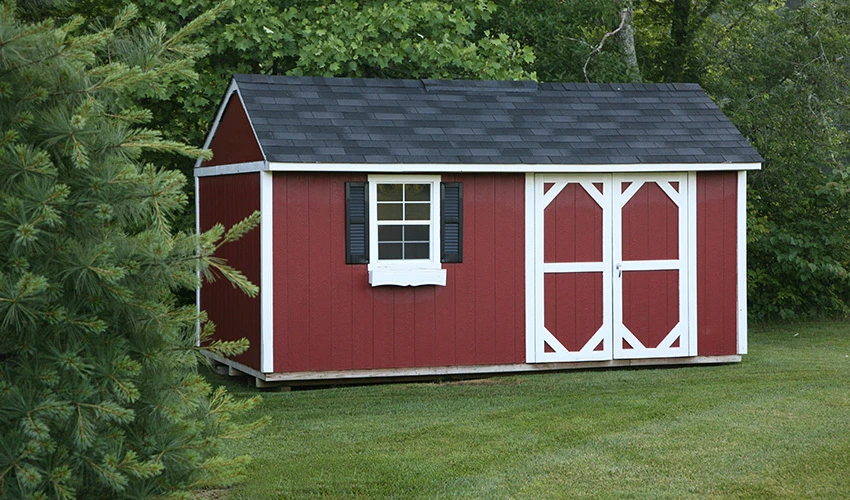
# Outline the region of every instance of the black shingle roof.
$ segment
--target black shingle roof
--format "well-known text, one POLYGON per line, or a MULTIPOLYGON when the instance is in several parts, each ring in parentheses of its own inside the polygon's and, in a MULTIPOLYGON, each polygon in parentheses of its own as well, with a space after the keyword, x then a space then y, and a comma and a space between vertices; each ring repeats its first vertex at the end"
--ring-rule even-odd
POLYGON ((719 163, 758 163, 761 157, 697 84, 595 84, 471 81, 405 80, 235 75, 235 81, 268 162, 329 163, 556 164, 719 163))

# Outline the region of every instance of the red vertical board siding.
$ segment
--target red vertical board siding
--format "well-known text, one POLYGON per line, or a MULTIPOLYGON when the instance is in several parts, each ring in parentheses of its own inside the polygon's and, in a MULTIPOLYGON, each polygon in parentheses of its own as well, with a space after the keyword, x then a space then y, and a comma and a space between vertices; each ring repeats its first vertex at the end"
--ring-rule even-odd
POLYGON ((447 286, 370 287, 366 265, 345 265, 344 182, 367 180, 364 174, 300 174, 279 172, 274 175, 275 277, 275 372, 279 372, 522 363, 525 357, 524 226, 524 176, 520 174, 445 174, 442 180, 464 182, 464 262, 442 265, 447 271, 447 286))
MULTIPOLYGON (((373 348, 371 365, 364 368, 389 368, 394 367, 395 353, 395 287, 388 286, 373 288, 367 283, 367 265, 360 265, 360 274, 363 281, 369 289, 370 293, 366 295, 364 305, 372 304, 373 323, 371 335, 373 348)), ((355 336, 367 333, 358 329, 355 336)))
MULTIPOLYGON (((261 336, 260 297, 251 298, 235 288, 225 279, 219 277, 215 282, 205 282, 201 289, 200 304, 216 327, 215 339, 224 340, 249 339, 250 347, 246 352, 233 359, 253 369, 260 370, 260 342, 261 336)), ((199 177, 198 182, 199 223, 201 231, 206 231, 219 222, 227 228, 260 209, 260 178, 258 173, 241 174, 213 177, 199 177)), ((244 235, 239 241, 224 244, 215 256, 226 259, 229 265, 242 271, 249 280, 256 284, 260 284, 260 230, 256 229, 244 235)))
MULTIPOLYGON (((352 346, 352 369, 366 369, 374 366, 374 324, 371 292, 372 288, 361 274, 365 272, 366 265, 348 266, 346 277, 352 289, 351 305, 352 315, 351 331, 348 335, 352 346)), ((345 252, 344 247, 340 250, 345 252)))
POLYGON ((728 355, 737 353, 737 195, 737 172, 699 172, 697 176, 697 308, 698 355, 711 355, 728 355))
POLYGON ((450 366, 455 365, 456 339, 456 303, 454 299, 457 289, 457 264, 444 266, 447 272, 446 285, 435 291, 435 332, 441 332, 435 336, 435 345, 434 362, 435 366, 450 366))
POLYGON ((344 257, 345 253, 345 233, 344 220, 334 217, 331 211, 335 209, 334 205, 330 200, 345 199, 345 188, 344 183, 330 183, 330 196, 328 204, 328 222, 330 229, 330 241, 328 257, 328 263, 331 277, 342 276, 340 280, 332 279, 330 301, 334 309, 331 318, 330 332, 334 333, 331 344, 331 365, 333 370, 350 370, 353 366, 353 348, 352 342, 353 318, 353 309, 352 300, 353 286, 351 279, 352 266, 345 265, 344 257))
POLYGON ((472 256, 475 267, 475 285, 473 291, 476 299, 474 308, 475 332, 476 364, 493 364, 495 360, 495 344, 498 340, 495 335, 495 253, 496 240, 495 235, 497 223, 495 215, 497 201, 495 197, 495 180, 493 176, 481 176, 476 179, 476 197, 474 201, 476 208, 479 212, 474 235, 476 242, 475 250, 472 256))
MULTIPOLYGON (((514 261, 514 272, 515 282, 514 304, 515 310, 523 311, 523 314, 514 314, 514 332, 526 332, 526 320, 524 312, 526 307, 533 307, 533 304, 525 304, 525 294, 526 272, 525 261, 526 229, 524 223, 513 225, 513 235, 508 235, 514 243, 513 253, 516 257, 514 261), (520 288, 524 291, 519 293, 520 288)), ((524 176, 517 176, 515 180, 514 195, 514 214, 526 214, 525 185, 524 176)), ((525 362, 526 342, 526 337, 525 333, 521 335, 514 335, 515 343, 514 356, 525 362)))
POLYGON ((279 256, 275 256, 275 291, 281 290, 277 277, 281 271, 286 273, 285 280, 288 284, 286 304, 275 299, 275 308, 285 307, 286 313, 282 316, 275 313, 274 344, 276 353, 274 363, 276 371, 307 371, 310 366, 310 333, 311 329, 309 268, 310 264, 310 250, 308 234, 310 229, 307 225, 308 218, 309 182, 310 174, 274 174, 273 187, 279 186, 284 180, 283 197, 278 196, 278 190, 274 188, 274 239, 284 236, 279 229, 281 222, 286 224, 285 266, 277 265, 279 256), (286 345, 286 357, 282 360, 277 357, 277 349, 278 345, 286 345), (285 364, 279 369, 280 362, 285 364))
POLYGON ((418 307, 417 296, 422 287, 392 287, 393 297, 393 324, 391 336, 393 343, 393 358, 389 366, 396 368, 414 366, 415 314, 418 307))
MULTIPOLYGON (((289 307, 292 285, 290 273, 290 250, 288 245, 291 236, 287 214, 289 209, 286 205, 287 189, 292 180, 290 177, 275 175, 272 184, 273 210, 273 282, 275 287, 272 307, 273 311, 273 331, 277 332, 286 326, 291 319, 289 307)), ((287 337, 274 335, 272 344, 273 354, 273 370, 277 371, 281 365, 281 361, 287 358, 289 346, 287 337)))
POLYGON ((475 312, 476 297, 474 287, 478 263, 475 256, 475 251, 478 241, 477 235, 479 217, 484 218, 488 215, 473 201, 477 199, 477 184, 478 176, 469 176, 455 175, 453 181, 464 182, 464 204, 463 263, 444 267, 452 267, 455 273, 454 294, 450 299, 455 303, 455 323, 454 327, 455 347, 455 365, 476 365, 475 312))
POLYGON ((429 286, 427 287, 419 287, 416 291, 414 313, 414 324, 413 365, 418 366, 436 366, 436 287, 429 286))
POLYGON ((332 234, 330 221, 332 208, 330 193, 332 184, 326 180, 327 174, 315 174, 308 177, 307 196, 307 222, 303 236, 308 241, 309 250, 307 274, 308 278, 309 315, 310 320, 309 339, 309 364, 313 366, 319 364, 332 367, 331 348, 334 340, 331 329, 331 318, 336 313, 332 309, 332 295, 334 283, 338 278, 331 273, 331 238, 332 234), (317 230, 317 228, 328 228, 324 230, 317 230))
POLYGON ((209 146, 214 155, 212 159, 202 162, 202 166, 214 166, 257 161, 263 161, 264 158, 250 123, 237 94, 233 93, 229 99, 209 146))
POLYGON ((509 243, 514 242, 516 237, 515 226, 503 227, 500 221, 511 220, 516 213, 524 213, 524 204, 517 207, 516 191, 524 189, 523 178, 517 175, 512 182, 496 182, 494 186, 495 200, 495 246, 500 246, 504 242, 509 242, 504 247, 494 253, 494 275, 500 275, 500 282, 494 289, 495 319, 494 362, 498 364, 514 362, 516 353, 515 336, 517 331, 524 332, 524 326, 518 331, 515 324, 516 290, 524 281, 521 276, 518 281, 515 271, 518 255, 514 253, 515 247, 509 243))

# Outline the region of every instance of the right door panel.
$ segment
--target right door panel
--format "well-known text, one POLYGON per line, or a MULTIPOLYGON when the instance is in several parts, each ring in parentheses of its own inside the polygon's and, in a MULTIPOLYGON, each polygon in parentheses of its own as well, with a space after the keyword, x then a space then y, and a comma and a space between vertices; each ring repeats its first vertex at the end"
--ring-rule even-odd
POLYGON ((687 307, 688 302, 687 277, 688 247, 687 174, 642 175, 618 175, 614 177, 613 235, 612 242, 614 271, 613 352, 616 359, 687 356, 689 349, 687 307))

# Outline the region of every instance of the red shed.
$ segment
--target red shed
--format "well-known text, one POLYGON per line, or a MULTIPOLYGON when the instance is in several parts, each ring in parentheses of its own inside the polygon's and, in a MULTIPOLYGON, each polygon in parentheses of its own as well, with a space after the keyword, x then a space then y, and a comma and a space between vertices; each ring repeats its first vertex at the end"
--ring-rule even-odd
POLYGON ((746 171, 760 168, 762 158, 696 84, 564 84, 560 83, 361 79, 235 75, 205 144, 215 155, 195 168, 199 231, 218 223, 231 224, 260 209, 261 227, 221 253, 261 288, 259 299, 249 299, 220 280, 199 290, 199 304, 216 324, 219 339, 249 338, 251 349, 232 359, 210 356, 236 371, 255 376, 258 385, 392 377, 464 375, 632 365, 738 362, 747 349, 745 239, 746 171))

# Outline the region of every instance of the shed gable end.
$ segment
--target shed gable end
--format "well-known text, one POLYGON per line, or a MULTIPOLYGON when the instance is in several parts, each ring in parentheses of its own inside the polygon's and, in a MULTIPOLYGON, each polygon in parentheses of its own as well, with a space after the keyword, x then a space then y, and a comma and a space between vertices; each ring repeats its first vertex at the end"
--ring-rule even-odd
POLYGON ((264 161, 264 156, 259 144, 256 139, 253 128, 237 93, 233 92, 230 96, 220 120, 214 130, 208 147, 213 153, 213 159, 201 163, 202 167, 225 165, 258 161, 264 161))

